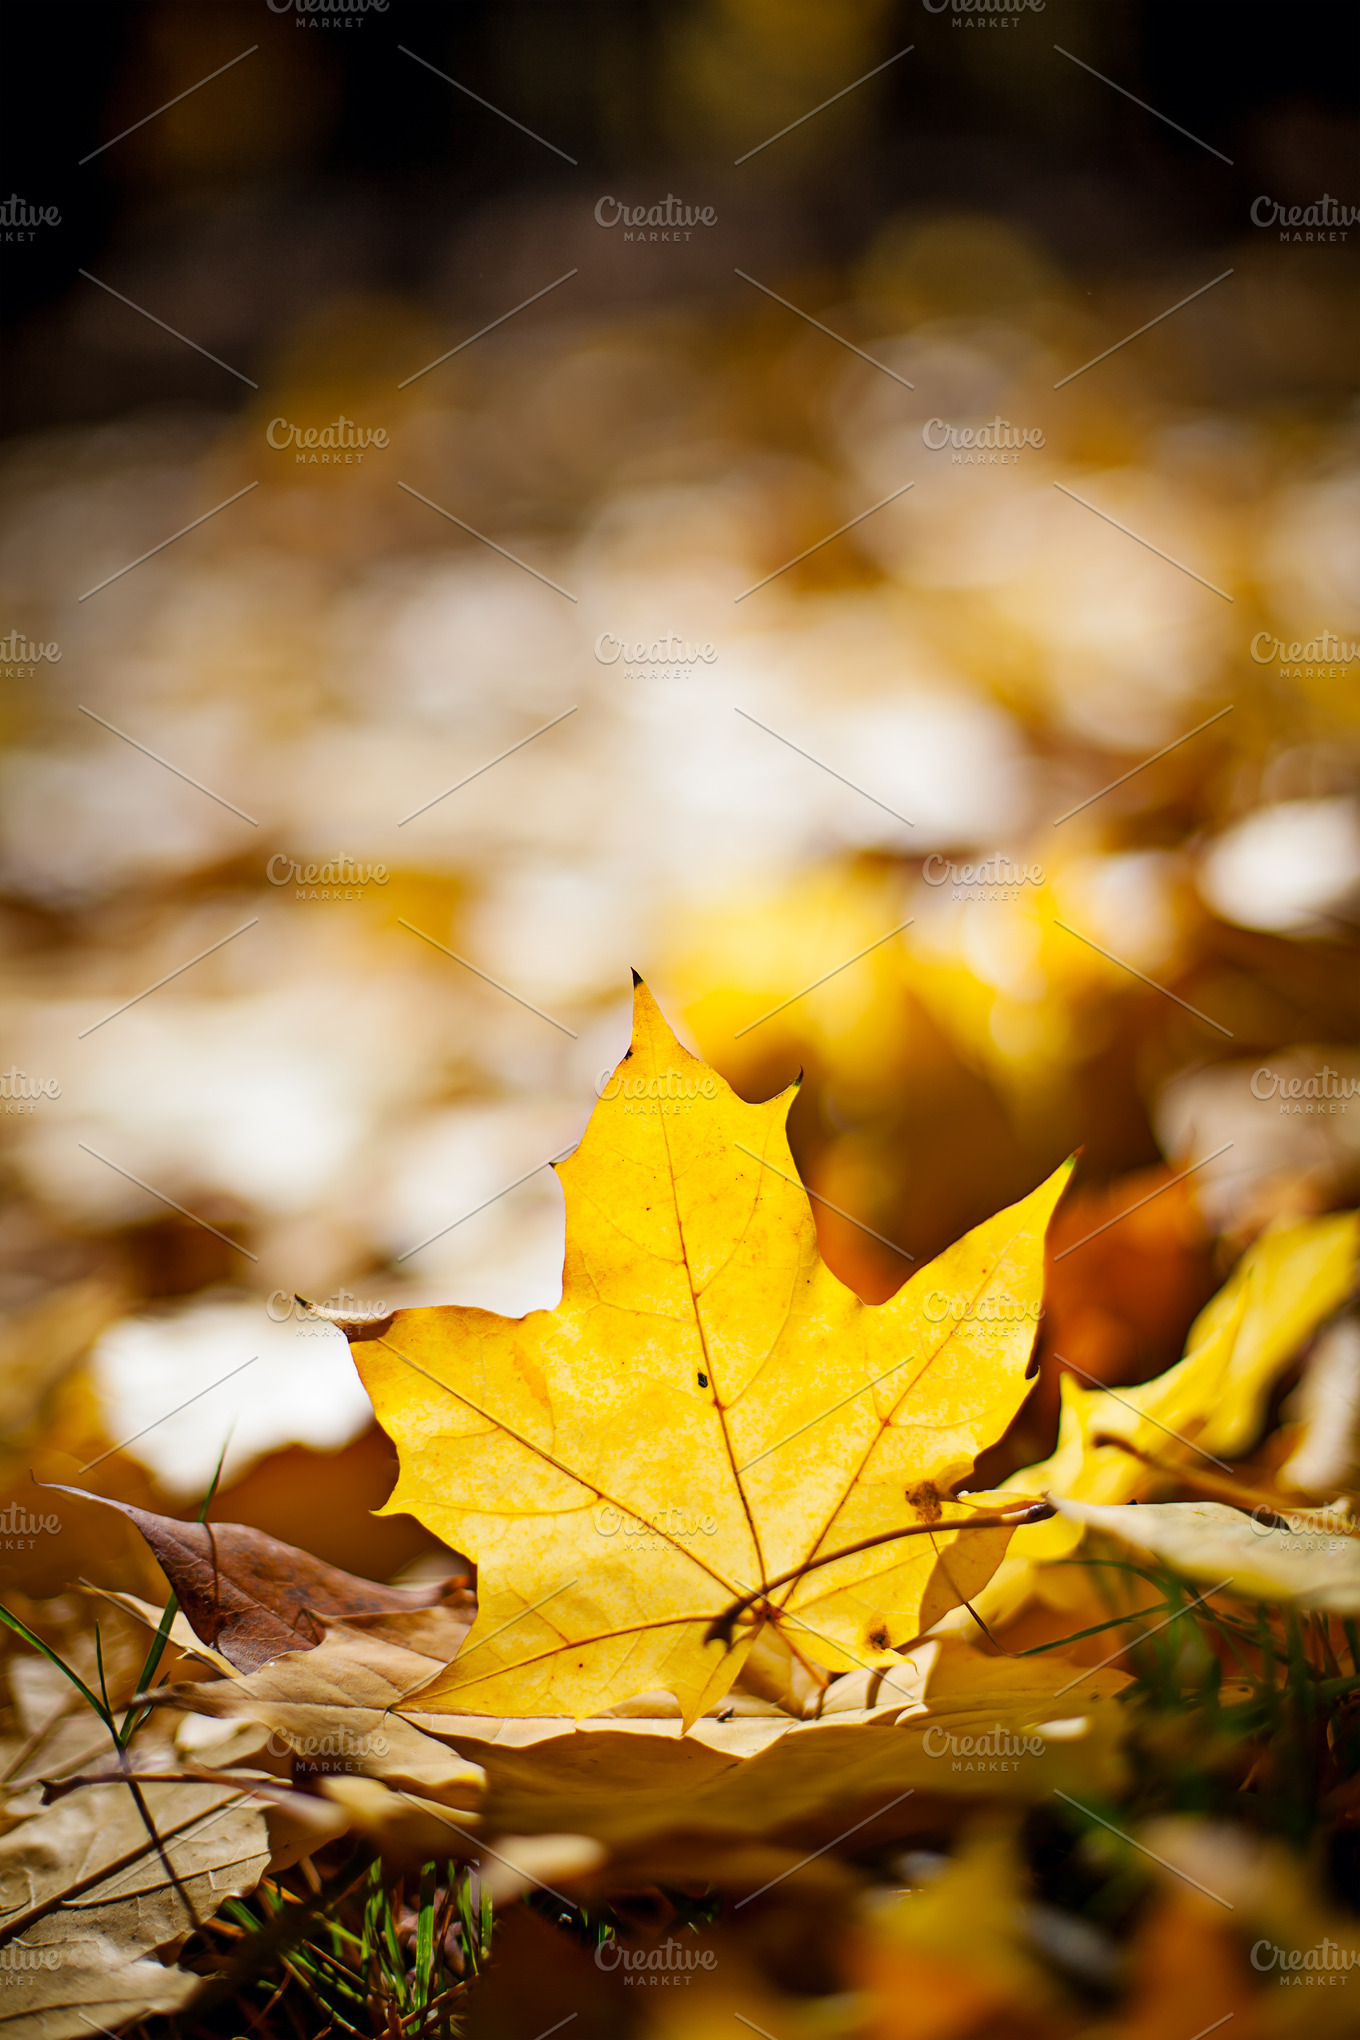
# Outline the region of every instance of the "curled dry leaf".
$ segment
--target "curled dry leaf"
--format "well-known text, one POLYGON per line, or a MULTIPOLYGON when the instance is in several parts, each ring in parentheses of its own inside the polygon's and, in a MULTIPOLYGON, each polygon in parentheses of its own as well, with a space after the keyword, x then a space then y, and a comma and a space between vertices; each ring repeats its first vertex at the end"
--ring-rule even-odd
POLYGON ((200 1922, 214 1915, 228 1897, 252 1891, 271 1856, 264 1809, 234 1789, 215 1784, 146 1784, 140 1788, 161 1847, 155 1847, 127 1786, 115 1783, 82 1788, 0 1838, 0 1961, 6 1987, 0 1994, 0 2032, 9 2040, 62 2040, 145 2015, 179 2009, 198 1986, 200 1978, 143 1958, 174 1952, 200 1922))
MULTIPOLYGON (((1351 1212, 1273 1227, 1256 1241, 1191 1327, 1183 1359, 1161 1376, 1140 1385, 1113 1391, 1085 1387, 1064 1374, 1059 1442, 1051 1458, 1008 1477, 1007 1492, 1019 1497, 1053 1494, 1100 1504, 1124 1504, 1155 1490, 1157 1474, 1126 1451, 1094 1441, 1113 1436, 1169 1466, 1223 1470, 1213 1464, 1244 1453, 1256 1441, 1272 1387, 1303 1344, 1344 1302, 1355 1284, 1360 1232, 1360 1213, 1351 1212)), ((1070 1556, 1082 1538, 1080 1528, 1071 1516, 1019 1528, 995 1577, 974 1600, 978 1611, 988 1622, 1003 1621, 1021 1609, 1033 1589, 1034 1567, 1070 1556)))
POLYGON ((1195 1581, 1211 1584, 1244 1599, 1293 1603, 1343 1616, 1360 1615, 1360 1539, 1348 1510, 1338 1507, 1275 1519, 1262 1509, 1250 1515, 1221 1503, 1207 1502, 1105 1506, 1054 1498, 1063 1517, 1071 1523, 1107 1533, 1138 1550, 1152 1554, 1195 1581))
MULTIPOLYGON (((1032 1802, 1059 1790, 1109 1793, 1122 1783, 1123 1712, 1115 1698, 1129 1680, 1113 1670, 1089 1671, 1057 1658, 992 1658, 953 1642, 927 1644, 896 1668, 902 1697, 874 1710, 837 1713, 817 1722, 704 1719, 682 1734, 680 1721, 488 1721, 476 1716, 427 1720, 484 1769, 487 1786, 479 1807, 488 1832, 568 1831, 593 1836, 615 1849, 635 1849, 673 1831, 711 1837, 765 1836, 835 1818, 844 1821, 906 1795, 983 1795, 1032 1802)), ((909 1801, 873 1831, 876 1837, 916 1818, 909 1801)))
POLYGON ((633 1047, 562 1173, 568 1234, 560 1306, 516 1320, 465 1307, 403 1311, 352 1350, 381 1422, 400 1448, 401 1476, 386 1509, 411 1513, 478 1564, 479 1616, 465 1647, 420 1697, 427 1711, 592 1715, 641 1692, 670 1691, 691 1722, 728 1692, 760 1630, 773 1626, 796 1656, 833 1672, 884 1662, 987 1580, 1003 1553, 1009 1529, 962 1527, 993 1516, 986 1499, 952 1494, 1020 1406, 1041 1298, 1044 1232, 1068 1170, 974 1230, 880 1306, 866 1305, 822 1263, 810 1207, 784 1136, 789 1094, 751 1106, 677 1042, 642 985, 636 988, 633 1047))
MULTIPOLYGON (((315 1651, 291 1654, 244 1678, 185 1685, 167 1693, 172 1703, 222 1721, 253 1722, 269 1730, 271 1750, 291 1748, 342 1795, 371 1781, 477 1819, 480 1833, 582 1833, 615 1849, 645 1849, 679 1831, 703 1836, 711 1858, 716 1837, 759 1837, 903 1795, 993 1795, 1029 1802, 1058 1789, 1110 1793, 1122 1780, 1123 1713, 1115 1697, 1129 1681, 1121 1672, 1087 1670, 1059 1658, 992 1658, 955 1642, 928 1642, 881 1674, 852 1676, 822 1721, 798 1722, 786 1715, 702 1719, 686 1730, 680 1717, 461 1717, 420 1711, 402 1692, 428 1683, 430 1661, 339 1625, 315 1651)), ((369 1794, 376 1817, 389 1803, 369 1794)))
POLYGON ((293 1754, 313 1771, 390 1779, 418 1791, 439 1789, 452 1804, 475 1805, 482 1774, 479 1769, 394 1711, 397 1702, 427 1682, 443 1661, 349 1625, 335 1624, 316 1648, 288 1652, 246 1676, 166 1688, 158 1699, 217 1720, 253 1723, 267 1730, 270 1755, 293 1754))
POLYGON ((440 1583, 424 1588, 399 1588, 361 1579, 247 1525, 223 1523, 204 1524, 165 1517, 113 1499, 53 1483, 60 1491, 119 1510, 137 1526, 153 1551, 194 1634, 241 1671, 251 1672, 284 1652, 316 1647, 324 1633, 321 1618, 379 1617, 436 1606, 449 1594, 461 1595, 463 1582, 440 1583))
MULTIPOLYGON (((171 1646, 191 1659, 210 1666, 222 1674, 233 1676, 237 1668, 219 1651, 197 1636, 181 1610, 177 1609, 170 1626, 168 1639, 171 1646)), ((154 1634, 158 1631, 164 1616, 164 1608, 133 1594, 102 1588, 87 1587, 86 1591, 122 1609, 154 1634)))
POLYGON ((365 1836, 387 1856, 413 1865, 436 1859, 470 1861, 479 1854, 480 1842, 474 1830, 478 1817, 464 1810, 453 1813, 439 1803, 390 1786, 371 1776, 335 1775, 320 1780, 324 1801, 356 1832, 365 1836))

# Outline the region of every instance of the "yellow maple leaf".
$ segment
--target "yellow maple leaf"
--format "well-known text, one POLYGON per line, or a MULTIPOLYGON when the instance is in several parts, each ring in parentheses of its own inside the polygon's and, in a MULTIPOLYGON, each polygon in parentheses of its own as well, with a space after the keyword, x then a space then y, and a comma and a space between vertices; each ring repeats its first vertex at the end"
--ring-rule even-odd
POLYGON ((411 1513, 479 1565, 479 1616, 458 1658, 409 1704, 428 1712, 590 1715, 641 1692, 670 1691, 689 1723, 728 1691, 758 1633, 772 1625, 799 1656, 832 1672, 883 1661, 983 1584, 1003 1555, 1008 1529, 956 1527, 987 1513, 987 1499, 950 1493, 1019 1408, 1042 1295, 1044 1233, 1069 1169, 968 1234, 880 1306, 866 1305, 822 1263, 807 1195, 796 1174, 783 1127, 792 1093, 749 1105, 678 1043, 642 985, 637 986, 632 1047, 564 1166, 567 1236, 561 1305, 517 1320, 462 1306, 401 1312, 353 1353, 380 1420, 400 1449, 401 1474, 386 1511, 411 1513))
MULTIPOLYGON (((1114 1390, 1088 1388, 1064 1374, 1058 1448, 1048 1459, 1009 1476, 1005 1490, 1017 1497, 1053 1495, 1085 1503, 1123 1506, 1156 1490, 1158 1473, 1131 1453, 1096 1441, 1112 1436, 1167 1466, 1228 1472, 1224 1460, 1249 1450, 1262 1426, 1270 1390, 1304 1341, 1344 1302, 1354 1283, 1360 1239, 1360 1213, 1348 1212, 1271 1227, 1245 1252, 1224 1287, 1205 1306, 1190 1329, 1185 1356, 1165 1373, 1138 1386, 1114 1390)), ((976 1603, 985 1620, 1001 1621, 1018 1612, 1033 1588, 1035 1566, 1069 1556, 1082 1541, 1083 1524, 1062 1516, 1018 1530, 1005 1560, 976 1603)))

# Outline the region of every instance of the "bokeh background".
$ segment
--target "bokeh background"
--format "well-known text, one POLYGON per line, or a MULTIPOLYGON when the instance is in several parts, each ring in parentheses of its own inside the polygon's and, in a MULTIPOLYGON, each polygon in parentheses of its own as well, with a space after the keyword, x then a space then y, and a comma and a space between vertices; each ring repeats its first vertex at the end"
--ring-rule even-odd
MULTIPOLYGON (((1070 0, 990 21, 906 0, 508 0, 323 14, 270 1, 81 6, 10 10, 5 194, 60 215, 4 242, 7 385, 0 575, 3 890, 0 1501, 31 1498, 30 1471, 184 1511, 228 1448, 217 1515, 252 1522, 375 1577, 439 1561, 415 1524, 370 1519, 394 1473, 337 1330, 289 1308, 294 1294, 348 1311, 457 1300, 517 1313, 556 1299, 564 1220, 549 1160, 571 1147, 625 1042, 635 966, 684 1037, 750 1098, 803 1078, 790 1130, 832 1266, 871 1298, 1079 1147, 1078 1187, 1059 1222, 1040 1381, 993 1472, 1049 1449, 1062 1361, 1114 1383, 1158 1372, 1242 1245, 1273 1217, 1352 1202, 1360 1183, 1360 971, 1360 418, 1354 383, 1360 226, 1284 238, 1270 208, 1359 204, 1353 8, 1070 0), (353 463, 304 465, 266 440, 271 419, 322 427, 341 414, 386 439, 353 463), (930 419, 1039 433, 1013 463, 957 464, 922 438, 930 419), (632 241, 598 214, 667 199, 712 213, 684 239, 632 241), (385 874, 361 884, 274 885, 268 871, 347 858, 385 874), (1282 1111, 1277 1084, 1327 1068, 1333 1099, 1282 1111), (990 888, 952 875, 996 854, 1026 875, 990 888), (1192 292, 1195 300, 1069 382, 1063 379, 1192 292), (876 66, 878 74, 765 148, 764 139, 876 66)), ((71 1527, 0 1563, 32 1593, 133 1563, 134 1549, 71 1527)))

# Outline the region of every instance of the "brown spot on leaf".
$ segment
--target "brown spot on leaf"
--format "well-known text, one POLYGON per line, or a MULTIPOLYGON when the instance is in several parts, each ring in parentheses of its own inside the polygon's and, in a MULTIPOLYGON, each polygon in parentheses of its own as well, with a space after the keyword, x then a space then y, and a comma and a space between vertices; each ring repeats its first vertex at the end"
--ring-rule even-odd
POLYGON ((942 1503, 940 1493, 933 1483, 923 1482, 905 1490, 905 1499, 921 1518, 929 1522, 938 1521, 942 1512, 942 1503))

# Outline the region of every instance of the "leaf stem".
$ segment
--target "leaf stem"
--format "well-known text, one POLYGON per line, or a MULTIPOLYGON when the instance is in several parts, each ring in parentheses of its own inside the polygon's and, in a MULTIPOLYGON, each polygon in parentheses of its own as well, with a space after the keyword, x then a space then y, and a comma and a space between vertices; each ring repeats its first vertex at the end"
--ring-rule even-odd
MULTIPOLYGON (((1202 1470, 1169 1466, 1125 1439, 1109 1433, 1097 1433, 1091 1440, 1092 1446, 1117 1449, 1133 1457, 1168 1479, 1250 1511, 1267 1510, 1275 1520, 1272 1527, 1289 1528, 1288 1502, 1242 1483, 1202 1470)), ((1360 1539, 1360 1524, 1348 1524, 1338 1516, 1333 1534, 1360 1539)))
POLYGON ((1050 1502, 1034 1502, 1021 1512, 984 1514, 960 1520, 921 1523, 877 1534, 803 1562, 740 1597, 714 1619, 705 1633, 704 1643, 719 1641, 731 1648, 733 1626, 742 1615, 777 1589, 831 1563, 905 1537, 949 1533, 971 1529, 1014 1528, 1048 1519, 1056 1513, 1050 1502))

